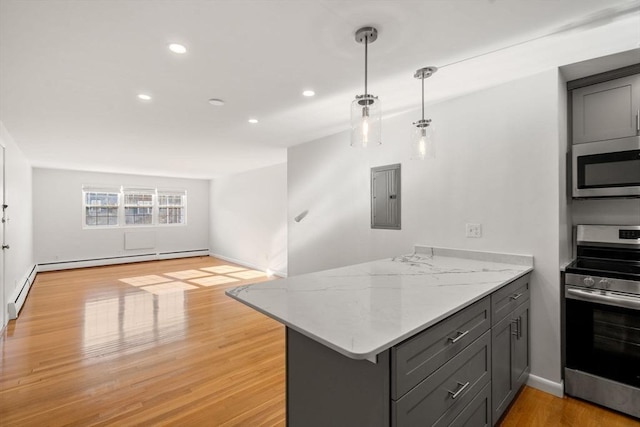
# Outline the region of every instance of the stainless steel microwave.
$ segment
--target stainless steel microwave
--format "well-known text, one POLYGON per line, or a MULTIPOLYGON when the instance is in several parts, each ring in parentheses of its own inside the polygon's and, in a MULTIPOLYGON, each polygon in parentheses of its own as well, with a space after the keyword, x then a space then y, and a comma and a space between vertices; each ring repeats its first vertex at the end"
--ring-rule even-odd
POLYGON ((572 164, 573 198, 633 197, 640 197, 640 136, 586 143, 573 145, 572 152, 572 164))

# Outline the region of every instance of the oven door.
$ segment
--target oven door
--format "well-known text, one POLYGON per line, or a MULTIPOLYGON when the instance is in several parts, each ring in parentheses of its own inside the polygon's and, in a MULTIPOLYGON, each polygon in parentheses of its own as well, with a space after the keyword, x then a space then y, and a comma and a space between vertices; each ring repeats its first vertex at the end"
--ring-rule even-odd
POLYGON ((573 197, 578 198, 601 197, 640 197, 640 137, 631 137, 617 140, 580 144, 574 145, 572 149, 573 197))
POLYGON ((588 373, 635 387, 640 387, 640 297, 616 292, 595 290, 571 286, 565 286, 566 315, 566 364, 568 368, 588 373))

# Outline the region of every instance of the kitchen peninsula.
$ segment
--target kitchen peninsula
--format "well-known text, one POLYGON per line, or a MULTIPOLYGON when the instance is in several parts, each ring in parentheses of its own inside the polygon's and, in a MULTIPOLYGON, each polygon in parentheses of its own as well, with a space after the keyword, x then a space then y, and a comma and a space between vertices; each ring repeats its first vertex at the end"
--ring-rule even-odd
POLYGON ((528 341, 529 273, 534 269, 532 256, 502 254, 416 246, 414 254, 229 289, 226 294, 286 325, 287 355, 287 421, 289 426, 352 425, 383 426, 468 424, 484 419, 486 424, 494 424, 527 378, 529 370, 528 341))

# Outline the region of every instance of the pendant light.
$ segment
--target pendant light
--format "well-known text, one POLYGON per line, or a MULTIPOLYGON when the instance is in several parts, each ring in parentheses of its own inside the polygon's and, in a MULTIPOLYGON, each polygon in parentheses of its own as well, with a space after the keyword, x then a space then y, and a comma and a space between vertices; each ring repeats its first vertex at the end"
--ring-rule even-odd
POLYGON ((435 158, 435 146, 433 138, 433 127, 431 123, 431 119, 424 119, 424 80, 432 75, 437 71, 437 67, 429 66, 416 71, 414 77, 422 81, 422 119, 412 123, 411 142, 411 159, 420 160, 435 158))
POLYGON ((381 110, 380 101, 377 96, 372 95, 367 92, 367 75, 368 45, 376 40, 378 36, 377 28, 372 27, 364 27, 357 30, 355 34, 355 41, 365 45, 365 90, 363 95, 357 95, 352 103, 351 110, 351 146, 365 148, 372 145, 377 145, 381 144, 381 110))

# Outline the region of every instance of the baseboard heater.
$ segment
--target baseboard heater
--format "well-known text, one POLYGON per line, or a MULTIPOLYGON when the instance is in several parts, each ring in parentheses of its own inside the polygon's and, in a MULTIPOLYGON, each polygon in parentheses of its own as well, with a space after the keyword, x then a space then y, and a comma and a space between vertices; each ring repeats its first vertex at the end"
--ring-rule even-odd
POLYGON ((37 265, 34 265, 32 269, 24 281, 22 286, 13 297, 9 303, 7 308, 9 319, 16 319, 25 301, 37 273, 37 265))
POLYGON ((209 256, 209 249, 197 249, 191 250, 164 252, 147 253, 132 255, 127 255, 112 257, 106 257, 67 261, 61 261, 38 264, 38 272, 61 270, 119 264, 167 259, 198 256, 209 256))

